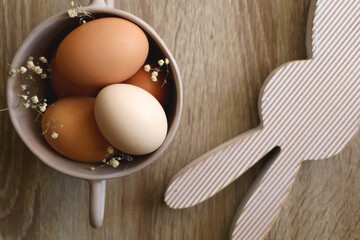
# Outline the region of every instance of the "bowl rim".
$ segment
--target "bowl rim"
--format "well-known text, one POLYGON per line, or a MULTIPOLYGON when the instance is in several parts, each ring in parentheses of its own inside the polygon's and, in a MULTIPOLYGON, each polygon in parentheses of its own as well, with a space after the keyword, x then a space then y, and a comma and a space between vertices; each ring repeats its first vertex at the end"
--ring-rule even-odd
MULTIPOLYGON (((64 174, 77 178, 88 180, 105 180, 129 175, 146 167, 155 161, 168 147, 174 138, 180 123, 182 113, 183 101, 183 92, 182 81, 179 68, 172 54, 165 43, 150 25, 138 17, 128 12, 122 10, 111 8, 103 8, 85 7, 85 9, 92 13, 100 13, 114 15, 114 17, 120 17, 128 20, 134 23, 143 29, 153 40, 169 60, 174 78, 174 85, 176 92, 176 102, 174 112, 174 117, 172 122, 169 126, 168 132, 163 144, 146 159, 140 163, 128 169, 111 172, 107 174, 98 175, 96 172, 89 170, 88 174, 84 172, 78 172, 70 168, 62 165, 54 164, 54 162, 49 160, 47 155, 42 151, 34 147, 27 138, 26 134, 21 131, 21 120, 17 119, 14 113, 15 109, 10 110, 9 113, 11 121, 16 131, 22 140, 32 153, 48 166, 64 174)), ((12 61, 12 66, 20 66, 24 60, 22 57, 24 51, 26 50, 30 43, 34 41, 39 33, 43 32, 45 28, 67 16, 68 18, 67 12, 63 11, 48 18, 34 28, 23 42, 17 51, 12 61)), ((13 82, 16 81, 16 77, 9 77, 7 84, 7 103, 10 104, 13 82)), ((62 158, 72 161, 65 157, 53 150, 57 154, 62 158)))

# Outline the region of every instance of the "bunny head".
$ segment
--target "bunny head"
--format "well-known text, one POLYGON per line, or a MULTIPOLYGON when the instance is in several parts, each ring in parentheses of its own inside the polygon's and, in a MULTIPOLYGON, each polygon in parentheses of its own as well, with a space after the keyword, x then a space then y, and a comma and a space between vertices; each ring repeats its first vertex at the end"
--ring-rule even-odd
POLYGON ((359 19, 360 4, 359 0, 318 0, 314 17, 314 22, 310 21, 309 27, 312 31, 312 60, 298 61, 285 64, 274 71, 267 79, 260 97, 261 113, 264 130, 269 132, 275 144, 283 148, 291 148, 302 152, 303 160, 313 160, 327 158, 340 152, 356 133, 359 127, 360 119, 360 27, 359 19))

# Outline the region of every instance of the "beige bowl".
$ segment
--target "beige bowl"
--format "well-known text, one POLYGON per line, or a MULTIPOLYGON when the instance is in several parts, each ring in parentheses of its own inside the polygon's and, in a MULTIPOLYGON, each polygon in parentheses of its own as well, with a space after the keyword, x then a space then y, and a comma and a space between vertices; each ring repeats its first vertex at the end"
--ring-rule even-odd
MULTIPOLYGON (((98 168, 94 171, 89 170, 92 164, 81 163, 73 161, 55 152, 46 142, 42 136, 39 124, 34 124, 34 120, 35 116, 33 111, 26 109, 14 109, 10 111, 11 120, 20 137, 30 150, 46 164, 52 168, 67 175, 86 180, 89 182, 90 192, 89 205, 90 209, 89 213, 90 225, 96 228, 101 226, 103 220, 105 204, 105 180, 124 176, 136 172, 149 165, 159 157, 170 144, 175 134, 179 124, 182 108, 182 83, 178 67, 175 60, 163 41, 153 29, 149 25, 139 18, 123 11, 111 8, 113 4, 111 0, 107 1, 108 7, 104 0, 93 0, 89 6, 84 9, 94 14, 96 18, 109 16, 120 17, 131 21, 139 26, 147 33, 150 43, 157 47, 162 54, 170 60, 171 78, 174 82, 173 87, 172 105, 168 114, 169 128, 167 136, 164 142, 160 148, 154 152, 126 164, 126 168, 114 169, 105 167, 103 168, 98 168)), ((35 28, 21 46, 13 59, 12 65, 16 67, 23 65, 29 56, 39 56, 43 55, 50 57, 62 39, 73 29, 77 26, 78 20, 69 18, 67 12, 63 12, 48 19, 35 28)), ((7 93, 8 105, 13 106, 13 100, 18 98, 20 79, 16 76, 8 79, 7 93)))

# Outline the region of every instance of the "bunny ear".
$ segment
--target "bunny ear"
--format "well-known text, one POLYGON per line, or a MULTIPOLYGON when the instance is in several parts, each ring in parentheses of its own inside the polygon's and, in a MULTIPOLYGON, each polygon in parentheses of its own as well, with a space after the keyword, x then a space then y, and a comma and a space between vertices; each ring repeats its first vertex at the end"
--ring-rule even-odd
POLYGON ((172 208, 185 208, 193 206, 209 198, 228 185, 232 182, 270 151, 274 146, 270 133, 259 128, 249 131, 234 138, 201 156, 186 167, 176 175, 169 185, 165 194, 165 202, 172 208))
POLYGON ((281 151, 277 158, 266 166, 256 180, 241 204, 235 216, 231 233, 230 240, 244 240, 242 239, 260 240, 264 239, 270 230, 280 212, 282 207, 286 200, 294 183, 302 161, 299 152, 290 151, 284 150, 286 151, 281 151))
POLYGON ((360 18, 360 0, 311 0, 313 1, 310 8, 309 20, 307 36, 308 42, 312 42, 311 46, 311 50, 307 53, 314 58, 322 56, 325 57, 336 57, 336 55, 341 54, 341 48, 345 45, 355 45, 359 44, 359 40, 355 37, 358 30, 359 32, 360 18))

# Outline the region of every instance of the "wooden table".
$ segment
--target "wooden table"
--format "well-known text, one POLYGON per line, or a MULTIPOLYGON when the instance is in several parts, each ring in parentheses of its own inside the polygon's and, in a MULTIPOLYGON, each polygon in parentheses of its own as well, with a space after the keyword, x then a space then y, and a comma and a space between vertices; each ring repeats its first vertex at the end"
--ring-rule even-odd
MULTIPOLYGON (((172 0, 117 0, 114 6, 143 18, 159 33, 172 51, 180 66, 184 85, 184 105, 182 121, 178 132, 172 144, 162 157, 149 167, 135 174, 108 182, 104 226, 96 231, 88 226, 88 183, 61 174, 44 165, 26 148, 12 127, 7 113, 0 113, 0 239, 184 239, 188 240, 207 239, 227 239, 232 218, 243 196, 262 167, 263 163, 258 164, 230 186, 209 200, 193 208, 181 210, 173 210, 164 205, 163 198, 166 184, 177 171, 202 153, 216 146, 224 141, 258 125, 257 95, 265 78, 274 68, 287 61, 306 58, 305 43, 305 30, 309 0, 250 0, 208 1, 190 0, 186 1, 172 0)), ((334 239, 360 239, 360 135, 342 154, 329 160, 303 163, 292 192, 267 239, 334 239)), ((1 76, 0 93, 0 107, 6 107, 5 94, 8 65, 23 40, 36 25, 57 12, 67 10, 71 1, 41 0, 1 0, 0 5, 0 72, 1 76)))

